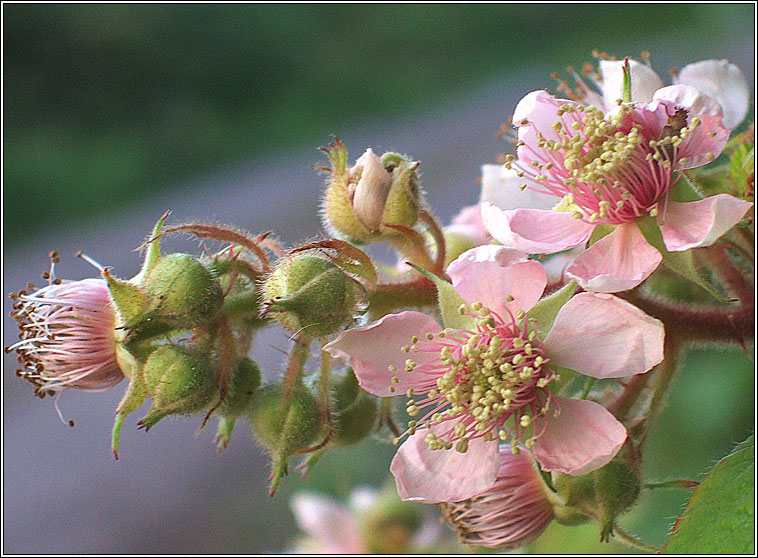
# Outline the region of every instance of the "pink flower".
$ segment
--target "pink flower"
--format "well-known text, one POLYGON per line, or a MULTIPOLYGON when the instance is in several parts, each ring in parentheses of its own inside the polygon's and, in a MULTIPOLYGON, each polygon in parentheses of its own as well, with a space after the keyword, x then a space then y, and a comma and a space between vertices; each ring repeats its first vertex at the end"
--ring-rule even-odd
MULTIPOLYGON (((674 85, 664 86, 662 80, 650 66, 630 59, 632 94, 632 102, 646 103, 655 100, 669 100, 686 109, 693 115, 717 115, 722 117, 724 126, 731 130, 741 123, 748 111, 750 99, 749 86, 742 72, 734 65, 725 60, 706 60, 687 65, 673 77, 674 85)), ((600 97, 588 89, 583 93, 589 93, 588 100, 597 107, 607 110, 615 106, 617 99, 621 98, 623 86, 622 60, 601 60, 599 64, 599 79, 597 84, 601 93, 600 97)))
POLYGON ((374 323, 346 331, 324 348, 332 354, 349 360, 362 387, 378 397, 406 393, 411 400, 408 404, 410 438, 399 448, 391 467, 402 499, 436 502, 465 500, 491 487, 499 470, 498 439, 528 446, 544 469, 580 476, 609 462, 627 438, 625 428, 602 406, 589 400, 573 400, 553 395, 548 387, 559 378, 555 366, 565 367, 596 378, 620 378, 648 371, 663 359, 663 325, 627 303, 610 295, 581 293, 561 307, 549 332, 537 332, 528 312, 540 298, 548 281, 541 264, 526 259, 522 254, 501 246, 481 246, 463 254, 446 269, 456 291, 469 307, 470 328, 443 329, 428 315, 411 311, 388 315, 374 323))
POLYGON ((492 239, 489 233, 485 228, 480 209, 478 205, 464 207, 453 219, 452 224, 444 228, 445 234, 455 234, 463 236, 473 245, 472 247, 490 243, 492 239))
POLYGON ((13 315, 18 322, 21 340, 6 351, 16 350, 25 369, 18 374, 35 384, 35 394, 42 396, 58 390, 73 388, 89 391, 100 391, 115 386, 125 377, 116 362, 116 347, 115 334, 116 316, 105 280, 96 278, 49 285, 30 294, 20 294, 13 315))
POLYGON ((364 554, 368 551, 359 522, 347 507, 323 496, 301 494, 293 497, 291 504, 298 526, 312 538, 308 547, 302 550, 306 553, 333 554, 364 554))
POLYGON ((586 243, 598 225, 612 225, 613 231, 581 253, 565 272, 586 289, 598 292, 616 292, 633 288, 649 276, 663 259, 661 253, 647 242, 635 221, 647 215, 656 217, 667 251, 679 251, 710 245, 742 218, 753 204, 725 194, 687 203, 668 201, 668 192, 680 177, 679 171, 705 164, 719 155, 728 138, 728 131, 721 125, 721 116, 705 114, 694 116, 671 100, 657 99, 646 105, 622 105, 606 116, 600 109, 553 97, 545 91, 535 91, 526 96, 516 107, 513 120, 518 129, 517 159, 507 162, 499 180, 508 188, 500 195, 507 197, 520 188, 530 190, 533 198, 525 207, 502 207, 485 201, 482 207, 484 222, 493 237, 505 245, 529 253, 557 253, 586 243), (552 210, 547 209, 550 197, 559 204, 552 210))
POLYGON ((540 474, 534 461, 528 453, 514 454, 509 447, 500 446, 500 465, 495 483, 488 489, 475 497, 459 502, 442 504, 443 514, 459 535, 461 541, 467 544, 495 548, 512 549, 527 545, 538 537, 547 527, 553 518, 553 506, 551 502, 551 490, 547 487, 540 474))

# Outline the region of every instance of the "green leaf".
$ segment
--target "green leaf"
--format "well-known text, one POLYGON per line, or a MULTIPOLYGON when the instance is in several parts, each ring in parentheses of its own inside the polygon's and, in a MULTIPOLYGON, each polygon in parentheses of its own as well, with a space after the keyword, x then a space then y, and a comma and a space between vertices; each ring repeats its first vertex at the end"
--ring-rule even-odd
POLYGON ((412 263, 406 262, 412 267, 429 279, 436 285, 438 293, 438 299, 443 323, 446 328, 472 330, 476 330, 476 322, 469 314, 462 315, 459 310, 460 306, 466 304, 462 297, 457 293, 452 285, 446 281, 424 269, 412 263))
POLYGON ((732 301, 720 293, 715 285, 711 283, 707 276, 700 272, 696 264, 692 250, 676 252, 670 252, 666 249, 659 226, 654 217, 645 217, 637 220, 637 224, 646 240, 662 254, 664 265, 671 270, 698 285, 719 301, 724 303, 732 301))
POLYGON ((747 440, 738 445, 733 452, 715 465, 692 495, 683 514, 678 519, 671 534, 661 553, 669 554, 755 554, 754 479, 754 438, 752 434, 747 440))
POLYGON ((535 321, 538 332, 541 338, 545 337, 552 327, 557 314, 565 303, 574 295, 578 286, 576 282, 572 280, 566 285, 557 291, 537 302, 526 314, 535 321))

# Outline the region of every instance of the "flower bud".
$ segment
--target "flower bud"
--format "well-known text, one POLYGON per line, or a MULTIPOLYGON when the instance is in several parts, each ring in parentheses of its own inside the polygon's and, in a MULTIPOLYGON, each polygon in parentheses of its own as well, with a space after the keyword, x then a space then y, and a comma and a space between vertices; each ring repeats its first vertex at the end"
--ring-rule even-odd
POLYGON ((556 520, 567 525, 576 524, 579 516, 601 525, 603 538, 607 539, 615 519, 630 508, 640 494, 640 474, 623 459, 617 458, 601 468, 589 474, 577 477, 561 474, 553 474, 553 484, 558 494, 567 503, 560 514, 556 514, 556 520))
POLYGON ((375 242, 386 236, 397 236, 398 232, 382 225, 389 224, 411 227, 417 222, 420 203, 420 194, 416 169, 419 164, 395 153, 386 153, 380 158, 369 149, 358 159, 353 167, 348 170, 345 163, 347 155, 343 145, 338 143, 328 152, 333 164, 332 178, 325 194, 324 209, 327 225, 339 235, 353 242, 375 242))
POLYGON ((375 424, 378 411, 377 400, 359 387, 354 371, 350 367, 344 376, 335 385, 335 415, 333 419, 333 430, 330 442, 338 446, 345 446, 357 443, 365 438, 371 431, 375 424))
POLYGON ((317 400, 303 384, 295 385, 286 397, 282 384, 267 384, 258 389, 255 396, 257 401, 249 413, 250 425, 261 443, 270 453, 272 458, 271 495, 275 492, 281 479, 287 472, 287 461, 292 455, 313 445, 322 432, 322 427, 317 400))
POLYGON ((239 362, 232 379, 229 393, 215 413, 221 417, 215 441, 220 451, 228 445, 236 419, 246 411, 251 403, 254 395, 261 382, 261 376, 260 369, 254 361, 244 356, 239 362))
POLYGON ((216 392, 214 378, 206 364, 185 350, 173 345, 164 345, 153 351, 146 360, 143 371, 145 384, 148 394, 152 400, 152 405, 145 417, 139 421, 140 426, 148 430, 164 417, 173 414, 188 415, 201 410, 210 404, 216 392))
POLYGON ((334 264, 322 257, 306 253, 298 253, 280 261, 264 284, 265 309, 263 314, 270 314, 281 325, 293 333, 314 337, 326 336, 336 332, 352 320, 355 315, 365 309, 365 290, 362 285, 350 277, 334 264))
POLYGON ((161 257, 144 278, 144 284, 148 300, 148 309, 155 314, 157 319, 174 327, 189 328, 205 325, 217 315, 223 302, 223 293, 219 282, 214 272, 207 266, 191 255, 176 253, 161 257))

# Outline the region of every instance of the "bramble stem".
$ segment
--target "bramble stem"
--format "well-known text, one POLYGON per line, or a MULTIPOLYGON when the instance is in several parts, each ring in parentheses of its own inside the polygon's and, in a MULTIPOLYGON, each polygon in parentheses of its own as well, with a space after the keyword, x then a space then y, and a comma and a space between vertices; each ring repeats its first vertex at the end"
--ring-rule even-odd
POLYGON ((397 309, 411 307, 431 306, 437 304, 437 291, 432 282, 425 278, 418 276, 409 282, 391 283, 381 283, 376 285, 369 294, 371 319, 377 319, 397 309))
POLYGON ((302 336, 296 336, 294 345, 290 354, 290 358, 285 377, 284 384, 284 400, 287 401, 291 392, 295 385, 301 381, 311 341, 311 338, 302 336))
POLYGON ((660 552, 661 549, 646 543, 622 529, 618 525, 614 525, 613 531, 614 535, 614 538, 623 544, 644 552, 656 554, 660 552))
POLYGON ((420 220, 426 224, 430 233, 434 239, 435 243, 437 247, 434 271, 437 275, 444 273, 446 256, 446 245, 443 231, 439 224, 432 214, 424 210, 419 210, 418 216, 420 220))
POLYGON ((698 481, 686 479, 676 479, 662 482, 644 483, 642 486, 643 489, 666 489, 670 488, 687 490, 695 488, 700 484, 698 481))

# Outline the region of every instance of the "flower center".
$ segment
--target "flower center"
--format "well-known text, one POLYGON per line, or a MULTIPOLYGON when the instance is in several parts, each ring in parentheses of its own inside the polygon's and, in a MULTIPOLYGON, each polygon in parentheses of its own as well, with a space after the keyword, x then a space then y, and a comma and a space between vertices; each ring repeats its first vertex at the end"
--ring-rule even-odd
POLYGON ((460 310, 476 318, 476 331, 446 329, 437 335, 427 334, 426 340, 420 342, 414 337, 412 344, 403 348, 409 352, 435 353, 437 357, 418 365, 411 359, 406 360, 406 370, 427 377, 422 387, 408 390, 407 413, 413 418, 425 411, 423 418, 409 421, 409 432, 413 433, 417 428, 452 421, 449 430, 440 434, 429 432, 425 438, 431 450, 453 448, 464 453, 470 440, 474 438, 509 440, 514 448, 520 442, 531 445, 527 434, 535 418, 545 414, 552 398, 546 386, 559 376, 545 365, 549 362, 541 348, 542 342, 522 311, 504 318, 479 303, 474 303, 470 309, 464 306, 460 310))
MULTIPOLYGON (((516 168, 519 177, 527 177, 543 188, 534 188, 537 192, 563 197, 563 202, 555 209, 572 211, 575 217, 591 223, 619 224, 633 220, 648 213, 657 214, 659 201, 676 181, 673 177, 675 167, 687 162, 677 151, 682 142, 701 123, 696 116, 687 126, 685 111, 677 110, 657 137, 650 137, 646 125, 634 121, 633 105, 622 105, 616 114, 605 116, 599 109, 564 103, 557 111, 558 118, 550 131, 533 129, 536 136, 536 148, 519 139, 519 162, 509 155, 506 159, 506 169, 516 168)), ((521 121, 522 126, 534 126, 528 121, 521 121)))

